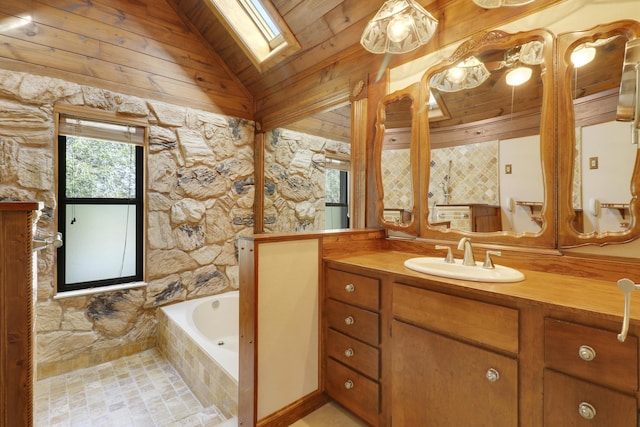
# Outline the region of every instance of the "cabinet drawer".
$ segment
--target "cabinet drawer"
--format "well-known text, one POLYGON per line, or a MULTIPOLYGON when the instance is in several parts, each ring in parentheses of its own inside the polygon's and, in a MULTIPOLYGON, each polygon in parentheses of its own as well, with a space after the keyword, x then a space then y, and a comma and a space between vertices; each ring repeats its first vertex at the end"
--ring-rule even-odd
POLYGON ((544 426, 550 427, 565 426, 605 427, 616 426, 637 426, 636 399, 621 393, 545 369, 544 374, 544 426))
POLYGON ((327 297, 365 308, 377 311, 379 308, 379 280, 372 278, 355 274, 332 269, 327 269, 326 283, 327 297))
POLYGON ((327 300, 327 314, 326 312, 327 323, 329 327, 375 346, 379 345, 379 314, 333 300, 327 300))
POLYGON ((325 383, 327 393, 338 402, 372 425, 378 425, 379 409, 379 384, 367 378, 337 362, 332 359, 327 359, 326 385, 325 383))
POLYGON ((370 346, 332 329, 329 329, 327 333, 327 340, 326 345, 327 355, 371 378, 375 379, 379 379, 379 351, 377 348, 370 346))
POLYGON ((393 316, 397 319, 429 329, 507 351, 514 354, 518 353, 518 342, 519 314, 517 310, 426 290, 400 284, 394 283, 393 288, 392 308, 393 316))
POLYGON ((624 343, 618 341, 616 332, 609 331, 554 319, 545 318, 545 366, 604 385, 614 387, 622 390, 635 391, 638 387, 638 346, 637 337, 629 335, 624 343))

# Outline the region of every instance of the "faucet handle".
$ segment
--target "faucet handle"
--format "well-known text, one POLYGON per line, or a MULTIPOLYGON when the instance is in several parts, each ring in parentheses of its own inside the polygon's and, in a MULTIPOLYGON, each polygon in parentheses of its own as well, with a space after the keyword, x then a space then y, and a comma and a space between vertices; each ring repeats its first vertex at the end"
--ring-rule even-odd
POLYGON ((455 263, 455 260, 453 256, 452 250, 450 246, 442 245, 437 245, 436 244, 435 249, 443 250, 447 249, 447 254, 443 261, 446 263, 455 263))
POLYGON ((501 256, 501 252, 497 251, 487 250, 484 263, 483 264, 483 268, 491 269, 495 268, 491 258, 491 255, 501 256))

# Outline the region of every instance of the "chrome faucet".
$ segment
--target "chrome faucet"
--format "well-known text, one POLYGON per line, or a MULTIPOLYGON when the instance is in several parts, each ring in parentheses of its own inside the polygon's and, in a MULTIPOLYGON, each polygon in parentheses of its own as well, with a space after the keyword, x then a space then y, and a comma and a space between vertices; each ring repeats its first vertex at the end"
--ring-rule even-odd
POLYGON ((464 249, 463 261, 463 265, 468 266, 474 266, 476 265, 472 249, 471 242, 470 238, 464 237, 460 239, 458 246, 458 250, 464 249))

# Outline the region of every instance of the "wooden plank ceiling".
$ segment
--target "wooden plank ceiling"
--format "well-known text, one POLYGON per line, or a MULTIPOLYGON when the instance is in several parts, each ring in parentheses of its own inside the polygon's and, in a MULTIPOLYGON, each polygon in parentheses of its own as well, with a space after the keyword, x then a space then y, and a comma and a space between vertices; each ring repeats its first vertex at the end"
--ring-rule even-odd
POLYGON ((383 55, 374 55, 367 52, 360 46, 359 42, 363 29, 385 0, 271 0, 273 5, 279 12, 300 44, 301 49, 278 65, 261 72, 252 63, 213 12, 208 0, 172 0, 175 6, 203 37, 253 97, 256 119, 266 128, 291 122, 327 109, 321 107, 332 103, 343 104, 352 86, 360 80, 367 81, 367 74, 375 73, 381 67, 398 65, 445 45, 464 38, 475 32, 545 7, 559 0, 539 0, 523 7, 486 10, 479 8, 470 0, 420 0, 418 1, 440 21, 438 32, 426 48, 409 54, 392 56, 389 64, 383 64, 383 55))

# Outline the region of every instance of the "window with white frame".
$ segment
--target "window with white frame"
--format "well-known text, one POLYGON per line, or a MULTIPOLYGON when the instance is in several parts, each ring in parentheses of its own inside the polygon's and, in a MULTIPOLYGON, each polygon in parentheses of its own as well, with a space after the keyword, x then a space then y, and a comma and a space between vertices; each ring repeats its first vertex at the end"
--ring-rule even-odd
POLYGON ((146 129, 142 126, 70 116, 60 113, 58 131, 58 229, 64 237, 64 244, 57 252, 57 291, 62 292, 142 281, 144 277, 144 166, 146 129))

